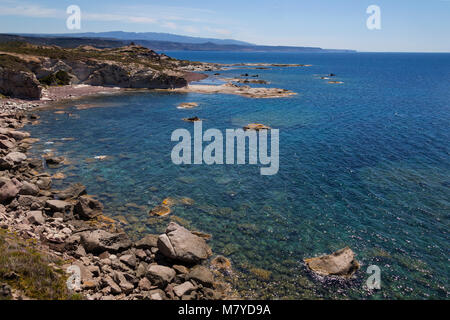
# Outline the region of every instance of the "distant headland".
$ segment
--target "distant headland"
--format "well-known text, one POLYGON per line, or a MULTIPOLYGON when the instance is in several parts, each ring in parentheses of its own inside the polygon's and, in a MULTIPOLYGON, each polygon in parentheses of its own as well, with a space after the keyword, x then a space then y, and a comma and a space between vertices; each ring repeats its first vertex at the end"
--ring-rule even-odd
POLYGON ((262 45, 258 45, 236 40, 192 37, 172 34, 147 32, 143 33, 112 31, 113 32, 88 33, 48 34, 28 34, 0 35, 0 40, 10 36, 10 40, 20 40, 39 45, 55 45, 68 48, 73 48, 83 45, 89 45, 97 47, 121 47, 127 45, 132 41, 136 44, 158 51, 217 51, 240 52, 270 52, 305 53, 347 53, 356 52, 355 50, 341 49, 325 49, 318 47, 275 46, 262 45))

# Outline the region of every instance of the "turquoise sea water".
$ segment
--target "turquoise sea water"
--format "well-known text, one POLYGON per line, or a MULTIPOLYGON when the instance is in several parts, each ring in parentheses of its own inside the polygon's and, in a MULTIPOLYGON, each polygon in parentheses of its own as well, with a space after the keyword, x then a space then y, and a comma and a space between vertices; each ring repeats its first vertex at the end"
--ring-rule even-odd
MULTIPOLYGON (((214 235, 210 243, 215 253, 225 255, 232 261, 236 278, 233 284, 243 297, 285 299, 319 298, 388 299, 434 298, 448 299, 450 267, 449 263, 450 165, 450 54, 307 54, 171 52, 172 57, 194 60, 226 63, 257 62, 313 64, 305 68, 235 69, 220 72, 222 77, 234 77, 247 73, 271 82, 270 86, 294 90, 298 96, 281 99, 252 99, 229 95, 176 94, 148 92, 90 98, 60 106, 67 114, 56 114, 54 109, 41 111, 41 124, 25 128, 41 140, 32 150, 38 157, 47 149, 66 156, 73 164, 53 171, 66 173, 67 179, 55 183, 55 187, 62 188, 72 182, 81 182, 105 204, 107 214, 129 223, 123 227, 136 237, 146 233, 161 232, 171 218, 189 227, 214 235), (193 116, 204 118, 203 128, 231 129, 258 122, 280 129, 280 170, 277 176, 261 176, 258 166, 177 166, 171 163, 171 150, 175 144, 170 139, 173 130, 180 128, 192 130, 193 125, 180 119, 193 116), (324 281, 309 274, 302 262, 304 258, 330 253, 346 246, 352 247, 363 267, 351 282, 324 281), (175 206, 169 218, 149 219, 148 211, 168 197, 188 197, 196 201, 193 206, 175 206), (382 289, 373 293, 364 287, 369 265, 378 265, 382 272, 382 289), (192 110, 180 110, 175 107, 181 102, 197 102, 201 106, 192 110), (331 84, 319 77, 334 72, 343 84, 331 84), (98 107, 80 110, 75 107, 81 104, 90 104, 98 107), (91 160, 100 155, 110 156, 106 161, 91 160)), ((206 83, 219 82, 213 75, 206 83)))

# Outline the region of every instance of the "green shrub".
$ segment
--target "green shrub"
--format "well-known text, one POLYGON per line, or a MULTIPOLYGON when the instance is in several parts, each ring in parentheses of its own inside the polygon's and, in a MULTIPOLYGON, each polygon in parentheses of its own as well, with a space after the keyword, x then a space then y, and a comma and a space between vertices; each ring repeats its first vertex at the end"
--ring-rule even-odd
POLYGON ((65 71, 61 70, 40 79, 39 80, 41 84, 44 84, 48 86, 61 85, 69 85, 71 81, 71 76, 65 71))

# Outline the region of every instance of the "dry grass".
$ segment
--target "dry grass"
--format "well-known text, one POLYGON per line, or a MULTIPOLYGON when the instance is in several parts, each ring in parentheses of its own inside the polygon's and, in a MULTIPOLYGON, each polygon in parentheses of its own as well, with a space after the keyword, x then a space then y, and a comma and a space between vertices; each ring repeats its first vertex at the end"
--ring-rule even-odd
POLYGON ((66 286, 66 275, 62 270, 49 265, 59 265, 63 262, 58 259, 52 258, 48 255, 36 250, 36 245, 34 241, 22 240, 16 236, 3 230, 0 230, 0 283, 6 283, 14 289, 19 290, 27 297, 31 299, 44 300, 56 300, 79 299, 79 295, 72 295, 68 290, 66 286))

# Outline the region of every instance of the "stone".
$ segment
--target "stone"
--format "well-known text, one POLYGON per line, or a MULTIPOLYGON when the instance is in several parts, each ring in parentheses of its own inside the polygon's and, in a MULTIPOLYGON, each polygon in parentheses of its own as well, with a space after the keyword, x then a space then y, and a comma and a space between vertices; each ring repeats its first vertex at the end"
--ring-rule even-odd
POLYGON ((165 234, 160 235, 158 239, 158 248, 164 256, 176 260, 188 263, 198 263, 209 258, 212 254, 211 248, 206 244, 205 240, 197 236, 196 236, 186 229, 173 222, 168 227, 165 234))
POLYGON ((135 253, 137 258, 139 258, 141 260, 145 260, 147 257, 147 255, 145 251, 141 249, 137 249, 135 253))
POLYGON ((0 158, 0 170, 9 170, 13 168, 14 166, 14 162, 10 160, 8 160, 3 157, 4 158, 0 158))
POLYGON ((178 105, 178 109, 191 109, 199 106, 199 104, 194 102, 189 102, 191 103, 182 103, 178 105))
POLYGON ((212 287, 214 283, 214 276, 211 271, 207 268, 202 266, 195 266, 194 269, 193 267, 187 276, 187 279, 196 281, 206 287, 212 287))
POLYGON ((81 196, 86 194, 86 187, 80 183, 74 183, 76 184, 72 184, 67 188, 57 193, 57 197, 62 200, 72 199, 76 199, 80 197, 81 196))
POLYGON ((189 273, 189 269, 187 267, 180 265, 172 265, 173 269, 178 273, 176 274, 187 274, 189 273))
POLYGON ((152 209, 149 214, 152 216, 156 216, 163 217, 168 216, 171 212, 171 211, 170 207, 162 205, 161 205, 152 209))
POLYGON ((195 289, 194 285, 190 282, 186 282, 182 284, 174 287, 173 289, 175 294, 179 297, 181 297, 184 295, 189 293, 195 289))
POLYGON ((153 248, 158 247, 158 235, 153 235, 149 234, 151 235, 147 235, 143 238, 135 243, 135 246, 136 248, 145 250, 153 248))
POLYGON ((4 204, 9 202, 15 198, 19 193, 21 187, 21 183, 14 178, 15 179, 1 179, 0 182, 0 203, 4 204))
POLYGON ((40 189, 45 190, 49 190, 51 187, 52 182, 51 178, 47 177, 41 177, 36 183, 36 184, 40 189))
POLYGON ((148 267, 147 271, 146 276, 149 280, 152 283, 160 288, 163 288, 175 278, 176 274, 175 270, 171 268, 163 266, 157 265, 152 265, 148 267))
POLYGON ((22 184, 22 186, 19 192, 20 195, 27 195, 36 196, 39 194, 40 190, 37 186, 29 182, 25 181, 23 181, 22 184))
POLYGON ((133 268, 137 267, 136 266, 136 256, 133 254, 126 254, 128 255, 124 255, 119 258, 120 261, 133 268))
POLYGON ((336 276, 345 278, 349 278, 360 268, 360 264, 356 261, 354 252, 348 247, 335 252, 330 255, 326 255, 315 258, 306 259, 304 260, 309 269, 315 273, 321 276, 336 276))
POLYGON ((27 132, 18 131, 6 128, 0 128, 0 134, 8 136, 16 140, 21 140, 26 139, 30 137, 30 134, 27 132))
POLYGON ((90 280, 83 282, 82 287, 83 290, 94 290, 98 288, 100 284, 100 280, 98 279, 92 279, 94 280, 90 280))
POLYGON ((165 295, 164 291, 160 290, 152 290, 150 293, 150 299, 152 300, 161 301, 165 299, 166 295, 165 295))
MULTIPOLYGON (((87 253, 100 254, 106 251, 113 253, 124 251, 131 247, 132 243, 126 234, 122 233, 118 233, 114 234, 103 230, 96 230, 92 231, 87 231, 80 233, 80 238, 81 242, 87 253)), ((113 259, 110 257, 111 261, 113 259)))
POLYGON ((138 288, 143 291, 148 291, 152 289, 152 287, 151 283, 148 279, 144 277, 139 281, 138 288))
POLYGON ((227 274, 231 273, 232 269, 231 263, 230 260, 223 256, 216 256, 211 262, 211 264, 212 268, 219 271, 227 274))
POLYGON ((11 161, 16 165, 21 163, 27 159, 27 157, 24 153, 18 152, 12 152, 8 154, 4 157, 6 161, 11 161))
POLYGON ((114 279, 121 289, 123 293, 127 294, 131 293, 134 289, 134 285, 129 282, 125 277, 124 274, 118 271, 115 271, 114 274, 114 279))
POLYGON ((65 160, 66 159, 62 156, 48 156, 44 158, 46 159, 45 160, 47 164, 48 165, 58 165, 64 162, 65 160))
POLYGON ((47 200, 46 203, 46 207, 47 207, 54 212, 65 212, 71 208, 71 204, 67 202, 60 200, 47 200))
POLYGON ((270 130, 271 128, 262 124, 252 123, 254 124, 249 124, 246 126, 244 128, 245 131, 249 131, 252 130, 257 131, 266 130, 270 130))
POLYGON ((0 140, 0 149, 6 149, 6 150, 14 148, 14 143, 9 140, 0 140))
POLYGON ((148 266, 145 262, 141 262, 138 266, 136 270, 136 276, 139 278, 144 277, 147 271, 148 266))
POLYGON ((122 289, 120 287, 111 277, 112 276, 107 275, 102 279, 102 283, 103 287, 105 287, 110 288, 110 292, 113 294, 117 295, 122 293, 122 289))
MULTIPOLYGON (((39 200, 39 199, 33 196, 27 195, 20 195, 17 199, 18 204, 22 207, 27 208, 31 208, 33 203, 37 203, 39 200)), ((31 209, 34 211, 37 211, 33 209, 31 209)))
POLYGON ((32 211, 27 214, 27 219, 29 223, 37 225, 41 225, 45 223, 45 219, 41 211, 32 211))
POLYGON ((80 218, 89 220, 94 218, 102 214, 103 209, 103 205, 97 200, 90 198, 92 197, 86 196, 81 196, 78 201, 74 208, 74 213, 78 215, 80 218))

